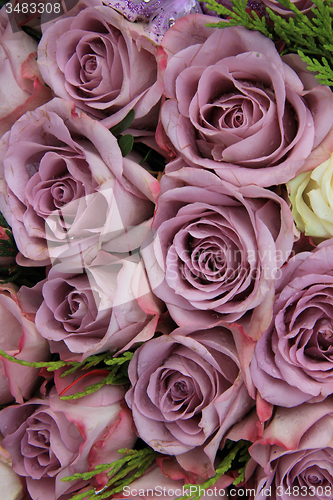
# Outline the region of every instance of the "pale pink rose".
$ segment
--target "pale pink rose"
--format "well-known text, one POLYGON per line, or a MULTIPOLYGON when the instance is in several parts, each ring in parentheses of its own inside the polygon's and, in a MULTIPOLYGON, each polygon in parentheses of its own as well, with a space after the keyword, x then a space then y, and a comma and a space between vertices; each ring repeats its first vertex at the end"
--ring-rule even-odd
POLYGON ((273 192, 254 185, 240 188, 221 180, 213 172, 181 166, 185 164, 179 159, 169 164, 168 173, 162 177, 159 204, 152 228, 152 238, 143 245, 142 253, 151 287, 154 293, 166 303, 171 315, 179 326, 194 324, 204 326, 208 323, 222 319, 229 322, 239 321, 249 310, 256 310, 251 336, 258 338, 270 326, 275 280, 280 275, 280 269, 289 257, 294 241, 294 225, 290 209, 285 201, 273 192))
POLYGON ((160 453, 174 455, 182 468, 205 478, 213 476, 216 453, 225 434, 232 425, 245 415, 254 404, 247 390, 244 382, 249 377, 247 351, 253 345, 253 341, 246 337, 241 328, 221 323, 201 330, 190 327, 178 328, 168 335, 164 335, 146 342, 136 351, 130 363, 128 372, 132 386, 126 395, 126 400, 131 409, 139 437, 160 453))
MULTIPOLYGON (((24 404, 7 407, 0 412, 0 429, 4 437, 2 445, 11 455, 14 470, 17 474, 26 478, 27 488, 33 500, 49 499, 55 500, 86 485, 87 481, 62 482, 61 478, 72 475, 76 472, 87 472, 96 465, 121 458, 117 449, 133 447, 136 437, 130 411, 121 405, 124 394, 124 388, 120 386, 104 386, 96 392, 83 398, 67 401, 62 401, 58 395, 67 395, 84 390, 85 386, 99 382, 105 375, 96 370, 90 373, 84 372, 84 376, 74 381, 81 373, 61 378, 56 374, 56 386, 52 388, 48 397, 44 399, 34 398, 24 404)), ((107 478, 101 473, 97 479, 97 484, 102 487, 107 478)))
POLYGON ((44 299, 36 314, 36 326, 41 335, 49 340, 51 351, 60 354, 61 359, 79 359, 108 350, 112 352, 123 348, 127 350, 135 343, 146 341, 154 335, 161 310, 159 302, 150 291, 142 262, 137 254, 124 258, 100 251, 91 264, 83 268, 81 262, 76 262, 72 259, 52 267, 42 287, 38 284, 44 299))
POLYGON ((102 124, 76 109, 73 103, 56 98, 45 105, 22 116, 0 142, 0 169, 3 173, 2 188, 3 195, 0 199, 0 208, 12 229, 17 246, 24 258, 30 259, 28 264, 42 265, 57 257, 87 252, 93 258, 101 247, 107 251, 130 252, 140 246, 150 226, 159 190, 159 182, 139 165, 137 157, 131 153, 124 159, 115 137, 102 124))
POLYGON ((292 409, 277 408, 273 418, 265 428, 262 436, 250 447, 250 453, 254 461, 259 464, 256 470, 256 500, 270 499, 275 500, 287 500, 291 498, 302 498, 318 500, 325 500, 332 497, 333 481, 333 450, 332 446, 333 412, 333 397, 328 397, 324 402, 312 404, 305 403, 292 409))
POLYGON ((74 17, 70 17, 59 20, 47 29, 38 45, 38 63, 42 76, 57 96, 73 101, 80 108, 89 114, 101 120, 108 128, 120 122, 132 108, 136 113, 132 124, 134 128, 155 130, 163 87, 162 82, 157 78, 156 45, 148 39, 141 24, 132 24, 110 7, 105 6, 87 7, 74 17))
POLYGON ((208 28, 204 26, 211 18, 198 14, 179 19, 163 38, 160 65, 167 101, 162 105, 160 119, 166 134, 176 152, 184 158, 190 165, 214 170, 220 178, 236 185, 256 184, 264 187, 285 183, 302 171, 306 158, 325 138, 333 125, 333 95, 330 89, 311 80, 311 86, 305 78, 303 68, 300 75, 294 70, 295 64, 290 65, 281 59, 272 40, 255 31, 249 31, 242 27, 227 27, 223 29, 208 28))
POLYGON ((32 110, 50 100, 51 96, 50 90, 46 87, 40 75, 36 60, 37 43, 28 35, 21 30, 17 32, 13 33, 6 11, 5 4, 0 11, 0 137, 7 131, 8 131, 15 121, 27 111, 32 110))
MULTIPOLYGON (((0 285, 0 319, 1 327, 0 348, 8 354, 22 360, 31 361, 48 361, 49 357, 49 346, 47 341, 39 334, 34 323, 22 309, 17 294, 17 288, 14 284, 8 283, 0 285)), ((38 383, 38 369, 22 366, 14 362, 9 361, 5 358, 1 358, 0 365, 0 399, 2 404, 11 402, 15 399, 17 403, 22 403, 24 399, 30 398, 38 383)))
POLYGON ((333 363, 332 359, 333 345, 332 311, 333 283, 333 239, 324 242, 312 252, 303 252, 298 254, 283 267, 280 279, 276 283, 276 295, 273 307, 273 318, 270 326, 258 341, 255 348, 255 352, 251 365, 251 374, 253 382, 262 398, 271 404, 288 407, 296 406, 306 401, 314 402, 325 398, 333 392, 333 363))

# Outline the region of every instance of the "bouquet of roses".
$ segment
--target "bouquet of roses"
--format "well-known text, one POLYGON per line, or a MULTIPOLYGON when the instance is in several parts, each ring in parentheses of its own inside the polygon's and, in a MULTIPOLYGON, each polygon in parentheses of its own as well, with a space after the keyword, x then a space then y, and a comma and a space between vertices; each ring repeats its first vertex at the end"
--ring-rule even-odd
POLYGON ((88 500, 109 498, 191 500, 205 498, 287 499, 297 497, 327 500, 333 497, 333 97, 333 0, 255 0, 206 0, 122 0, 34 1, 10 0, 0 10, 0 445, 0 500, 88 500))

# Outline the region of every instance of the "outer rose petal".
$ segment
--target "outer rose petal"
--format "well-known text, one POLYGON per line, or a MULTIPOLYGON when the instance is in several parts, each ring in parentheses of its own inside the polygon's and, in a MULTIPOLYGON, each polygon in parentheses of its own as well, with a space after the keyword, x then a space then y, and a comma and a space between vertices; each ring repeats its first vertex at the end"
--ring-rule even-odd
MULTIPOLYGON (((9 283, 0 287, 0 312, 2 325, 1 349, 18 359, 29 361, 47 361, 49 358, 49 346, 47 341, 41 337, 35 326, 34 322, 27 318, 21 308, 16 294, 17 292, 15 285, 9 283)), ((10 402, 14 397, 17 403, 23 403, 23 398, 28 399, 30 398, 38 380, 38 369, 29 367, 25 367, 2 358, 1 364, 3 367, 0 372, 1 382, 1 400, 3 403, 10 402)))
POLYGON ((50 89, 46 87, 41 77, 37 66, 36 57, 37 43, 28 35, 22 31, 13 33, 6 12, 4 5, 0 12, 0 126, 0 137, 7 132, 15 121, 27 111, 32 110, 45 103, 51 99, 50 89))
POLYGON ((332 441, 332 420, 333 402, 332 397, 328 397, 324 402, 311 404, 305 403, 295 408, 277 408, 273 418, 266 427, 263 434, 250 448, 250 453, 254 461, 259 465, 256 472, 257 494, 256 499, 269 498, 273 499, 280 498, 287 500, 289 491, 296 491, 297 487, 303 486, 303 494, 307 493, 307 497, 322 498, 321 489, 326 487, 326 492, 332 488, 333 480, 332 458, 333 454, 332 441))

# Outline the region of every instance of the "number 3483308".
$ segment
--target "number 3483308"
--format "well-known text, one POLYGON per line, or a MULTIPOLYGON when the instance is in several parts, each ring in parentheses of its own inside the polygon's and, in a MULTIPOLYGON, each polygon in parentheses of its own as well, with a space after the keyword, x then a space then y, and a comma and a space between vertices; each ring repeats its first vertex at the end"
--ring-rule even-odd
POLYGON ((278 497, 285 496, 298 497, 296 496, 306 497, 310 496, 315 497, 323 497, 332 498, 332 489, 331 485, 321 486, 322 485, 316 486, 298 486, 290 486, 286 488, 282 486, 277 486, 276 493, 278 497))
POLYGON ((11 3, 6 3, 6 10, 7 14, 15 13, 32 14, 38 13, 41 14, 45 13, 50 14, 52 13, 57 14, 61 13, 61 3, 44 3, 40 2, 38 3, 28 2, 23 3, 17 3, 15 6, 11 3))

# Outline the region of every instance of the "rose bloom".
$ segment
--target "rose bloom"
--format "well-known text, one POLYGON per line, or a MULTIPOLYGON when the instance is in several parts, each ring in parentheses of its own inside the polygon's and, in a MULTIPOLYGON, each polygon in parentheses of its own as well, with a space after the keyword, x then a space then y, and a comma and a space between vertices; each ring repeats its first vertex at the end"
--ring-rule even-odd
POLYGON ((299 230, 309 236, 317 238, 329 238, 333 236, 333 191, 332 187, 333 173, 333 154, 329 159, 310 172, 303 172, 293 179, 288 183, 289 194, 292 205, 292 211, 294 219, 299 230))
POLYGON ((116 139, 103 125, 76 109, 73 103, 56 98, 45 105, 19 119, 2 139, 0 146, 0 169, 3 173, 2 187, 6 195, 0 198, 0 208, 12 229, 17 246, 25 258, 30 259, 29 264, 42 265, 59 256, 73 255, 91 251, 90 259, 94 257, 101 246, 108 251, 129 252, 140 246, 150 225, 159 189, 159 182, 139 165, 136 158, 130 156, 123 158, 116 139))
MULTIPOLYGON (((34 398, 23 404, 8 407, 0 412, 0 429, 4 437, 2 445, 11 455, 14 472, 26 478, 27 487, 32 500, 70 498, 62 495, 68 494, 88 484, 82 480, 71 482, 61 482, 62 478, 78 472, 87 472, 96 465, 121 458, 117 449, 132 447, 136 439, 132 418, 128 408, 120 406, 125 392, 122 386, 104 386, 96 392, 82 398, 68 401, 61 400, 59 395, 68 395, 84 390, 85 386, 99 382, 105 375, 99 374, 100 370, 85 373, 75 381, 78 373, 61 379, 56 373, 56 385, 45 399, 34 398)), ((102 473, 97 479, 99 486, 105 486, 106 479, 102 473)))
POLYGON ((204 325, 219 318, 231 322, 238 320, 248 311, 260 306, 253 334, 259 336, 269 325, 271 318, 271 308, 274 295, 274 281, 291 251, 294 239, 294 226, 290 210, 285 201, 274 193, 257 186, 251 186, 239 188, 222 181, 212 172, 187 167, 179 168, 181 160, 175 160, 175 171, 163 176, 158 209, 153 224, 154 238, 143 245, 142 253, 153 292, 166 303, 171 315, 178 325, 195 324, 204 325))
MULTIPOLYGON (((81 353, 84 357, 109 350, 113 352, 122 348, 128 349, 133 343, 145 341, 154 335, 160 312, 159 304, 150 291, 144 269, 138 255, 124 258, 100 251, 91 264, 83 269, 72 259, 54 266, 50 270, 41 290, 44 299, 36 314, 36 327, 43 337, 49 340, 51 351, 59 353, 62 359, 80 359, 83 357, 72 353, 81 353)), ((36 288, 41 288, 39 283, 36 288)))
POLYGON ((305 160, 327 135, 333 125, 333 94, 328 87, 320 86, 314 78, 305 76, 294 71, 299 60, 298 56, 289 56, 287 65, 281 58, 272 40, 255 31, 249 31, 242 27, 229 27, 222 29, 208 28, 204 26, 208 21, 216 22, 215 18, 197 14, 179 19, 166 34, 161 44, 166 55, 161 54, 160 66, 165 86, 165 95, 169 98, 162 106, 160 118, 167 139, 163 138, 163 131, 159 130, 158 136, 161 147, 168 148, 168 142, 191 166, 212 169, 224 180, 239 185, 257 184, 264 187, 285 183, 302 171, 305 160))
POLYGON ((62 19, 51 25, 43 35, 38 47, 38 64, 43 77, 57 96, 73 101, 81 109, 99 119, 105 119, 103 123, 109 128, 122 120, 132 108, 135 112, 133 128, 148 128, 156 125, 163 86, 161 81, 157 79, 156 45, 146 37, 143 27, 139 24, 135 25, 125 20, 121 14, 106 6, 87 7, 75 16, 62 19))
POLYGON ((164 335, 144 343, 135 353, 129 365, 129 376, 132 386, 126 395, 126 400, 131 409, 139 437, 158 452, 170 455, 174 455, 182 468, 206 478, 215 475, 214 462, 217 450, 226 431, 238 420, 244 416, 254 403, 248 393, 244 381, 248 376, 247 358, 243 357, 243 353, 253 345, 253 341, 246 336, 239 327, 222 324, 200 330, 189 327, 178 328, 168 335, 164 335))
POLYGON ((333 249, 332 240, 327 240, 311 253, 305 252, 295 255, 282 270, 282 276, 277 282, 275 299, 273 309, 273 319, 270 326, 256 344, 255 354, 251 364, 251 374, 253 382, 263 399, 275 405, 292 407, 307 401, 319 401, 333 392, 333 367, 332 358, 333 346, 332 311, 331 307, 333 290, 333 249))
POLYGON ((40 75, 36 60, 37 43, 28 35, 21 30, 17 32, 13 33, 6 11, 5 4, 0 11, 0 137, 8 130, 16 120, 28 110, 32 110, 48 101, 51 97, 50 91, 45 85, 40 75))
POLYGON ((274 417, 265 429, 261 438, 250 447, 250 453, 253 459, 259 464, 256 471, 257 492, 255 499, 287 500, 291 498, 302 498, 320 500, 332 498, 333 480, 333 450, 332 446, 333 412, 333 401, 330 397, 321 403, 311 404, 305 403, 293 409, 277 408, 274 417))
MULTIPOLYGON (((11 283, 0 285, 0 318, 1 326, 0 349, 4 351, 8 354, 18 359, 32 362, 39 361, 48 361, 49 357, 49 348, 47 340, 43 339, 37 330, 33 320, 22 308, 19 299, 19 294, 15 285, 11 283)), ((0 398, 1 404, 11 403, 14 399, 19 403, 23 403, 23 398, 27 399, 30 398, 38 382, 38 369, 22 366, 14 362, 9 361, 5 358, 1 358, 0 365, 0 398)))

